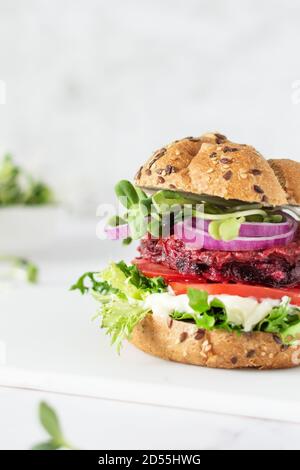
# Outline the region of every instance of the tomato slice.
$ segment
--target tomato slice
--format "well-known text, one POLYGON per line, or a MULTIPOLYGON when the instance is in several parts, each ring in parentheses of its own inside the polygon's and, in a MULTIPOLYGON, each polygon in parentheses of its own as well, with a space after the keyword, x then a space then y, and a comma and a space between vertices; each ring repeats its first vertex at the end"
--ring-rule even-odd
POLYGON ((210 294, 215 295, 220 294, 237 295, 243 297, 254 297, 258 299, 270 298, 273 299, 280 299, 284 296, 287 296, 291 298, 291 303, 295 305, 300 305, 300 288, 294 288, 280 289, 261 286, 242 284, 213 284, 197 283, 188 281, 190 282, 169 282, 176 295, 177 295, 186 293, 188 288, 193 288, 206 291, 210 294))
POLYGON ((275 299, 280 299, 284 296, 287 296, 291 298, 291 303, 300 306, 300 288, 276 288, 253 285, 243 284, 209 283, 197 282, 197 275, 187 274, 182 274, 157 263, 153 263, 143 259, 135 258, 133 262, 145 276, 152 277, 161 276, 167 281, 177 295, 186 293, 189 287, 201 290, 204 290, 213 295, 223 294, 234 295, 238 295, 242 297, 254 297, 258 299, 270 298, 275 299))

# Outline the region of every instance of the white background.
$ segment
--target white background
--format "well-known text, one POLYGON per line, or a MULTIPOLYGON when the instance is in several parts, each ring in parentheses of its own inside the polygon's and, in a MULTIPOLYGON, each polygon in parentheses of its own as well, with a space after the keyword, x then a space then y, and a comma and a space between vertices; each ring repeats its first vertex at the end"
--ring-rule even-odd
MULTIPOLYGON (((152 151, 170 141, 188 135, 198 135, 208 130, 219 130, 233 140, 254 145, 268 157, 288 157, 300 160, 300 73, 299 60, 300 28, 300 3, 296 0, 20 0, 0 0, 0 81, 6 83, 6 104, 0 104, 0 151, 10 150, 19 162, 51 183, 65 206, 79 215, 74 226, 66 215, 63 231, 70 234, 58 251, 56 245, 35 243, 28 249, 11 218, 11 239, 15 241, 19 253, 39 261, 42 278, 57 282, 58 262, 64 270, 59 281, 67 287, 82 270, 95 269, 99 262, 119 255, 111 245, 98 245, 94 230, 95 219, 80 218, 84 212, 93 218, 98 203, 113 201, 113 184, 121 178, 131 178, 152 151), (88 229, 89 235, 82 236, 77 224, 88 229)), ((68 436, 78 447, 119 448, 299 448, 300 425, 289 424, 171 409, 0 388, 0 448, 27 448, 44 437, 37 423, 36 412, 39 399, 46 399, 58 409, 68 436)), ((21 305, 25 316, 31 305, 21 305)))
POLYGON ((94 213, 94 204, 112 198, 112 184, 120 178, 130 178, 154 149, 176 138, 200 134, 207 130, 219 130, 234 140, 253 144, 267 156, 299 158, 300 92, 299 52, 300 36, 300 3, 296 0, 13 0, 0 0, 0 78, 7 84, 7 105, 0 105, 0 146, 14 152, 18 159, 49 179, 63 199, 79 208, 94 213))

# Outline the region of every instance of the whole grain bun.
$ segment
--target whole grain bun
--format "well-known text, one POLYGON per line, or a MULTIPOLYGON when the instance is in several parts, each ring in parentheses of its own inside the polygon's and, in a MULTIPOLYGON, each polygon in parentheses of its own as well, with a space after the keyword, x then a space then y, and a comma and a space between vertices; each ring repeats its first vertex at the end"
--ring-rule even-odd
POLYGON ((268 162, 273 170, 282 187, 288 196, 288 200, 289 204, 300 205, 300 163, 289 159, 269 159, 268 162))
POLYGON ((247 145, 234 143, 221 134, 217 133, 208 133, 196 138, 188 137, 174 142, 156 151, 138 172, 135 178, 136 185, 148 189, 168 189, 198 194, 203 194, 221 197, 225 199, 236 199, 247 202, 258 202, 275 206, 287 204, 287 196, 269 164, 253 147, 247 145))
POLYGON ((270 333, 258 332, 244 333, 240 335, 222 330, 199 330, 195 324, 152 315, 150 314, 135 327, 131 341, 136 347, 149 354, 165 359, 182 363, 217 368, 233 369, 238 368, 250 368, 269 369, 288 368, 297 366, 297 359, 300 363, 300 346, 284 346, 278 337, 270 333))

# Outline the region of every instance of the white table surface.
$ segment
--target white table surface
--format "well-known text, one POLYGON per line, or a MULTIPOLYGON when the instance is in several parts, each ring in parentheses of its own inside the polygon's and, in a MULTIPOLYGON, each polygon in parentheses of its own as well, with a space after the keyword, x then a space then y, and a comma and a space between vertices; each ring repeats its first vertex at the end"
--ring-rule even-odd
MULTIPOLYGON (((40 400, 45 400, 56 408, 61 419, 67 438, 80 448, 118 449, 173 449, 299 449, 300 425, 287 422, 228 415, 142 404, 96 398, 92 398, 21 389, 17 388, 0 387, 0 449, 26 449, 46 437, 37 420, 37 407, 40 400)), ((70 219, 69 228, 62 231, 60 239, 45 249, 39 250, 38 243, 30 255, 41 266, 41 285, 45 286, 58 284, 68 286, 83 271, 97 268, 98 264, 113 258, 118 260, 123 257, 130 258, 130 254, 134 253, 134 248, 124 249, 116 245, 112 255, 110 245, 95 238, 95 221, 85 220, 78 222, 70 219)), ((25 316, 31 305, 21 305, 25 316)))
POLYGON ((75 446, 85 449, 235 449, 299 449, 300 425, 217 414, 143 405, 105 400, 61 395, 14 389, 0 388, 0 449, 27 449, 47 437, 37 421, 37 407, 40 400, 45 400, 55 408, 60 416, 65 435, 75 446))

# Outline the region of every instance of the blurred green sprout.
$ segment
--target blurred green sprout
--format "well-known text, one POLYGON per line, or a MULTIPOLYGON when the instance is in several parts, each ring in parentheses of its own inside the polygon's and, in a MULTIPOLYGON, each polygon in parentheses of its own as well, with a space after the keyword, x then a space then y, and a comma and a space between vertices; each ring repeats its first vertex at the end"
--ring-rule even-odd
POLYGON ((4 278, 14 279, 18 279, 20 274, 27 282, 35 285, 38 281, 39 270, 36 264, 29 260, 21 257, 6 255, 0 255, 0 263, 8 264, 9 266, 8 273, 5 267, 5 273, 4 278))
POLYGON ((6 154, 0 163, 0 205, 4 206, 17 204, 26 205, 42 205, 54 203, 54 196, 52 190, 43 182, 35 179, 21 168, 15 164, 11 154, 6 154))
POLYGON ((61 449, 76 450, 66 439, 63 433, 59 419, 57 414, 55 410, 45 402, 40 402, 39 407, 39 419, 42 426, 50 438, 32 447, 32 450, 57 450, 61 449))

